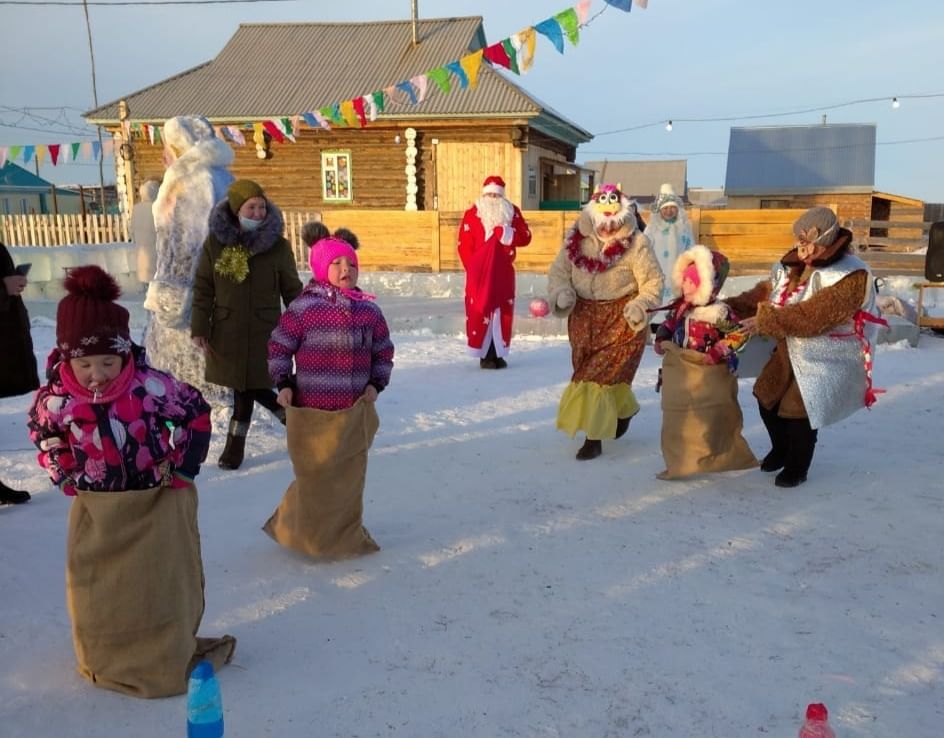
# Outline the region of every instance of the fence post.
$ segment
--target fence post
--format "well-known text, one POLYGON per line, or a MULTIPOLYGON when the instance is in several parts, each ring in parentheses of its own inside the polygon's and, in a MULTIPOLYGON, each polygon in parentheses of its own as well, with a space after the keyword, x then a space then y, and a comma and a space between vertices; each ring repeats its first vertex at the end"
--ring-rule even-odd
POLYGON ((431 268, 433 273, 437 273, 441 272, 441 228, 440 211, 436 210, 435 215, 431 236, 431 268))

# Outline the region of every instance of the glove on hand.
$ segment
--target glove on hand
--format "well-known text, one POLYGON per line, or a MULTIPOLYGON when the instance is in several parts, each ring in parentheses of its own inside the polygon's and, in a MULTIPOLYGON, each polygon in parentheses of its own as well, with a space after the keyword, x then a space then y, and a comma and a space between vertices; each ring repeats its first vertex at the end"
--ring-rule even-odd
POLYGON ((648 322, 648 317, 644 308, 636 302, 629 302, 623 310, 624 317, 631 329, 637 333, 645 328, 648 322))
POLYGON ((576 294, 574 290, 568 288, 559 293, 556 299, 557 308, 561 310, 568 310, 576 303, 576 294))
POLYGON ((510 225, 506 225, 501 227, 502 229, 501 234, 499 237, 499 242, 503 245, 507 246, 512 244, 514 236, 514 229, 510 225))

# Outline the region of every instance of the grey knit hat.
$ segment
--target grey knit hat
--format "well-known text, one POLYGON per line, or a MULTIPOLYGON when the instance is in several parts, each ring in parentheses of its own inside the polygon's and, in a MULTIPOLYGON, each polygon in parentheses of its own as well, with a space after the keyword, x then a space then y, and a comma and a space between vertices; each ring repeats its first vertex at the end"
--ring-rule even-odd
POLYGON ((817 206, 809 209, 793 223, 793 232, 795 236, 815 245, 824 246, 829 246, 837 239, 839 226, 836 214, 829 207, 817 206))

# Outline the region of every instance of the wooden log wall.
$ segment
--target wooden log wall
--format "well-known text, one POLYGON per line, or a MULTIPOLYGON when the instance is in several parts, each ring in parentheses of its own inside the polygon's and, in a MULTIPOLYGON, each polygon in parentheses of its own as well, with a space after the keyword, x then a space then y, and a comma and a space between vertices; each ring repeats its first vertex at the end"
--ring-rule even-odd
MULTIPOLYGON (((301 128, 296 137, 296 143, 270 141, 267 159, 258 159, 250 131, 244 131, 247 141, 245 146, 233 145, 235 159, 230 169, 235 177, 253 179, 261 185, 272 200, 283 209, 312 209, 337 208, 391 210, 403 209, 406 203, 407 167, 405 128, 412 126, 417 132, 416 182, 418 187, 417 203, 420 210, 433 209, 437 192, 455 186, 470 187, 477 194, 486 174, 499 173, 509 181, 509 193, 521 191, 521 177, 520 150, 512 146, 513 135, 527 126, 527 120, 516 121, 441 121, 431 124, 414 121, 375 123, 363 129, 334 128, 330 131, 301 128), (351 156, 352 188, 353 199, 349 204, 322 199, 321 154, 330 151, 349 151, 351 156), (474 148, 483 144, 496 144, 479 150, 484 157, 469 184, 466 175, 450 168, 438 173, 436 151, 439 142, 447 147, 464 144, 474 148)), ((147 178, 161 178, 164 172, 162 144, 152 145, 144 138, 134 138, 135 190, 147 178)), ((448 194, 438 208, 454 209, 448 194)), ((461 200, 467 204, 472 201, 464 191, 461 200)))

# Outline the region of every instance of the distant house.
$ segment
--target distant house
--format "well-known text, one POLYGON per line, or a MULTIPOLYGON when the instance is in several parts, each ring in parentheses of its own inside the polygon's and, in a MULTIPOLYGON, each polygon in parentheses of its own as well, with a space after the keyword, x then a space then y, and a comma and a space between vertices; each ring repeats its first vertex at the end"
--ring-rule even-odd
MULTIPOLYGON (((827 125, 731 128, 726 173, 725 194, 728 207, 733 209, 802 208, 818 205, 834 206, 840 219, 919 221, 923 219, 923 202, 917 199, 878 191, 874 189, 875 167, 876 125, 867 124, 831 124, 827 125)), ((856 234, 860 239, 866 234, 866 229, 858 228, 856 234)))
MULTIPOLYGON (((460 89, 458 79, 451 77, 453 90, 446 95, 430 79, 426 99, 414 106, 401 91, 386 97, 383 113, 365 127, 334 126, 330 131, 301 125, 295 143, 266 140, 260 159, 252 142, 252 129, 244 131, 248 145, 235 147, 234 176, 256 179, 282 208, 338 207, 404 209, 413 194, 418 209, 463 210, 478 196, 485 176, 498 173, 506 180, 508 196, 525 209, 539 209, 543 203, 580 200, 581 169, 574 163, 577 146, 593 138, 590 133, 536 99, 486 63, 481 64, 476 88, 460 89), (407 134, 415 131, 415 161, 410 157, 412 146, 407 134), (347 185, 339 190, 334 187, 340 177, 347 185)), ((195 113, 206 116, 215 126, 234 126, 311 111, 358 96, 382 90, 456 60, 487 45, 481 17, 420 20, 417 25, 418 44, 413 45, 411 22, 243 24, 214 59, 124 97, 130 123, 161 125, 172 116, 195 113)), ((128 163, 120 156, 115 156, 125 194, 146 178, 163 174, 162 148, 139 136, 133 139, 128 163)), ((120 136, 119 104, 117 100, 85 113, 86 120, 120 136)))
POLYGON ((620 185, 622 191, 641 204, 651 204, 659 193, 661 185, 669 182, 676 193, 686 201, 688 192, 687 179, 687 160, 605 160, 585 162, 585 166, 595 172, 597 183, 610 183, 620 185))
POLYGON ((78 213, 83 210, 79 193, 55 186, 50 182, 9 161, 0 169, 0 215, 29 214, 78 213))

